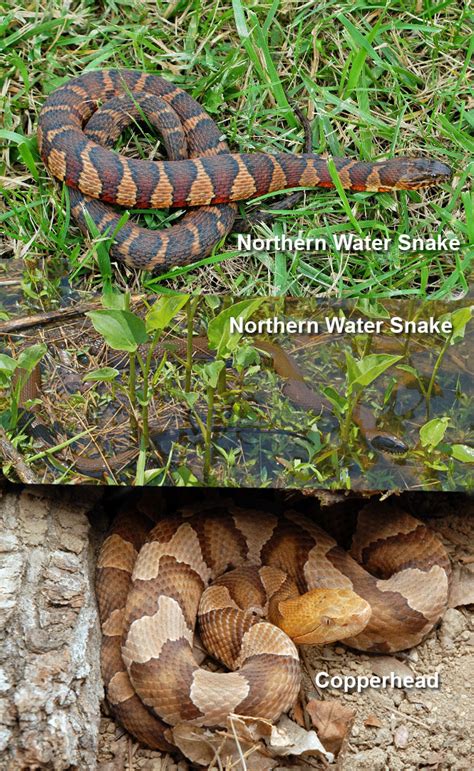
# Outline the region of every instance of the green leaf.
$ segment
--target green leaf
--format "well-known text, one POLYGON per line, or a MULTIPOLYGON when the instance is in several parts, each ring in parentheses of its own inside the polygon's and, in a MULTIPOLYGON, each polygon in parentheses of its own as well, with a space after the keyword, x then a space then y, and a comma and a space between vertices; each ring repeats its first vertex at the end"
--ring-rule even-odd
POLYGON ((99 310, 97 311, 91 311, 86 314, 90 319, 96 331, 102 335, 108 345, 115 350, 131 352, 135 352, 140 345, 146 342, 147 336, 145 325, 141 318, 129 311, 121 310, 99 310))
POLYGON ((35 344, 22 351, 19 356, 17 362, 18 367, 24 369, 28 374, 31 373, 36 366, 47 351, 47 346, 44 344, 35 344))
POLYGON ((33 178, 37 181, 39 180, 39 173, 35 161, 33 154, 30 148, 30 144, 25 142, 18 145, 18 152, 21 157, 23 162, 30 172, 33 178))
POLYGON ((204 380, 208 386, 214 389, 217 387, 219 376, 221 372, 225 366, 225 362, 222 360, 217 360, 203 366, 202 371, 204 380))
POLYGON ((370 56, 374 62, 384 69, 387 69, 387 65, 381 58, 375 49, 371 44, 371 37, 370 33, 366 39, 360 31, 352 22, 341 13, 337 14, 337 18, 345 27, 358 50, 364 50, 366 54, 370 56))
POLYGON ((189 300, 189 295, 179 295, 161 296, 154 304, 147 314, 145 319, 146 325, 146 329, 150 332, 156 332, 164 330, 189 300))
POLYGON ((421 427, 419 433, 421 443, 423 447, 435 448, 442 440, 450 421, 450 417, 434 418, 421 427))
POLYGON ((357 300, 356 308, 369 318, 382 319, 390 319, 390 312, 381 302, 372 298, 362 297, 357 300))
POLYGON ((35 344, 23 350, 20 354, 17 361, 17 369, 23 370, 19 375, 14 382, 12 390, 11 412, 10 419, 11 425, 15 427, 18 416, 18 412, 20 399, 20 395, 29 377, 41 359, 47 351, 47 346, 44 344, 35 344))
POLYGON ((307 432, 307 439, 311 442, 312 446, 311 448, 312 452, 319 452, 322 446, 321 435, 320 431, 315 430, 311 430, 307 432))
POLYGON ((111 287, 109 287, 108 291, 103 293, 102 298, 102 304, 105 309, 118 310, 127 310, 129 306, 129 293, 123 293, 111 287))
POLYGON ((332 386, 328 386, 321 389, 325 397, 332 403, 336 410, 342 413, 347 410, 348 405, 348 401, 345 397, 340 395, 332 386))
POLYGON ((176 469, 178 470, 172 472, 173 485, 177 487, 189 487, 198 486, 201 484, 197 478, 191 470, 183 466, 176 469))
POLYGON ((466 326, 472 317, 474 306, 470 306, 457 309, 447 316, 451 320, 453 328, 452 335, 450 343, 451 345, 464 338, 466 326))
POLYGON ((359 374, 358 363, 357 361, 349 351, 345 351, 346 365, 347 375, 349 387, 355 381, 359 374))
POLYGON ((209 345, 211 349, 217 349, 217 356, 227 356, 234 351, 243 333, 235 332, 231 332, 230 325, 232 318, 239 318, 245 322, 260 306, 265 300, 265 298, 257 298, 257 299, 241 301, 230 306, 216 316, 208 325, 208 335, 209 345))
POLYGON ((357 361, 356 364, 357 374, 353 381, 350 376, 352 372, 348 371, 349 381, 349 388, 352 392, 355 386, 365 387, 371 383, 385 371, 403 358, 399 355, 377 354, 371 354, 357 361))
POLYGON ((466 445, 459 444, 455 444, 451 446, 452 453, 452 457, 460 461, 467 463, 474 463, 474 448, 466 445))
POLYGON ((5 354, 0 354, 0 389, 6 388, 11 384, 12 378, 13 373, 18 366, 16 361, 11 357, 5 354))
POLYGON ((416 379, 420 378, 419 377, 419 374, 415 367, 414 369, 411 365, 401 364, 396 367, 396 371, 401 370, 410 374, 416 379))
POLYGON ((0 372, 8 374, 12 374, 18 365, 16 361, 11 357, 5 354, 0 354, 0 372))
POLYGON ((184 400, 189 408, 193 409, 197 402, 199 398, 199 394, 195 392, 184 392, 179 392, 180 397, 184 400))
POLYGON ((120 374, 119 370, 109 367, 102 367, 94 370, 85 375, 82 379, 85 382, 91 381, 110 382, 117 378, 120 374))
POLYGON ((233 363, 237 370, 248 369, 250 366, 259 362, 259 356, 257 351, 253 347, 246 345, 241 345, 233 352, 233 363))
POLYGON ((345 212, 348 218, 359 235, 362 235, 362 231, 359 222, 355 217, 347 197, 346 191, 341 181, 334 159, 330 157, 327 160, 327 167, 333 183, 336 189, 345 212))

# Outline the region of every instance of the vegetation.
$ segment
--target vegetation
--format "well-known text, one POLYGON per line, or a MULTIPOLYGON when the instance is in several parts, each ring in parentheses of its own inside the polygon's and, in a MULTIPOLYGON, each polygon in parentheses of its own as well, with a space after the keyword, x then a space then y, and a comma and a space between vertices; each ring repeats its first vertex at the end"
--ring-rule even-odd
MULTIPOLYGON (((291 373, 286 375, 266 353, 263 341, 230 331, 229 317, 268 319, 276 315, 293 319, 334 317, 334 310, 320 309, 314 301, 303 300, 286 310, 284 301, 255 298, 232 303, 231 298, 204 297, 200 301, 185 295, 162 296, 155 302, 130 303, 129 295, 115 295, 102 307, 87 311, 90 324, 81 320, 68 330, 66 350, 58 349, 54 327, 43 342, 25 346, 25 334, 0 355, 0 385, 4 390, 1 425, 26 461, 46 479, 65 482, 84 480, 91 476, 81 468, 81 459, 98 459, 100 468, 91 475, 116 483, 266 487, 391 488, 470 489, 468 468, 474 460, 471 431, 473 400, 471 363, 472 308, 461 302, 453 306, 430 307, 430 312, 451 322, 452 330, 435 338, 361 334, 351 338, 327 334, 299 336, 271 347, 291 355, 291 373), (20 392, 39 360, 43 359, 43 387, 31 403, 20 392), (31 422, 31 411, 51 433, 49 446, 25 424, 24 409, 31 422), (303 397, 286 388, 291 381, 304 382, 303 397), (133 453, 116 466, 124 448, 133 453), (194 330, 207 329, 207 335, 194 337, 194 330), (308 405, 307 393, 315 399, 308 405)), ((374 309, 367 306, 337 312, 374 319, 374 309)), ((391 307, 378 306, 379 313, 389 317, 391 307)), ((6 462, 3 472, 14 475, 14 469, 6 462)))
MULTIPOLYGON (((99 4, 84 0, 13 3, 2 0, 4 15, 0 28, 0 65, 3 76, 2 180, 5 206, 0 218, 3 229, 3 255, 25 260, 24 285, 46 305, 55 301, 65 272, 75 285, 93 291, 108 282, 124 289, 158 292, 228 292, 237 297, 274 294, 311 295, 446 297, 466 291, 471 270, 474 239, 474 207, 469 185, 473 116, 471 87, 472 21, 467 0, 368 2, 332 0, 322 3, 201 0, 151 3, 120 0, 99 4), (296 209, 279 211, 273 224, 255 226, 254 235, 324 236, 330 243, 335 234, 353 233, 394 239, 390 253, 350 253, 331 248, 328 255, 276 252, 241 253, 232 234, 208 259, 157 277, 108 266, 108 240, 84 239, 70 218, 68 191, 53 183, 38 157, 35 135, 37 116, 47 94, 66 80, 87 70, 106 67, 128 67, 164 74, 191 93, 216 120, 235 151, 301 151, 302 130, 293 108, 297 104, 313 121, 314 151, 373 160, 392 155, 428 155, 446 162, 457 172, 452 185, 430 191, 377 195, 320 190, 308 191, 296 209), (402 232, 414 237, 442 234, 460 239, 460 251, 399 252, 395 238, 402 232)), ((141 137, 127 132, 118 143, 121 152, 157 158, 158 144, 143 128, 141 137)), ((140 218, 149 228, 172 224, 178 212, 144 212, 140 218)))

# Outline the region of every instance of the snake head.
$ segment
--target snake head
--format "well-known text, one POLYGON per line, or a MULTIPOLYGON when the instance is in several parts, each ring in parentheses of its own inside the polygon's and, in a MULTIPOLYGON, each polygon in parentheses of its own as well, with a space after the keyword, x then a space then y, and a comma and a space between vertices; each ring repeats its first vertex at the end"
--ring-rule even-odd
POLYGON ((371 445, 375 450, 384 452, 395 455, 402 455, 409 451, 409 447, 398 437, 389 433, 375 433, 371 436, 367 437, 371 445))
POLYGON ((279 619, 274 621, 297 644, 326 644, 357 635, 366 627, 371 615, 371 605, 350 589, 337 589, 315 588, 298 597, 280 601, 278 605, 278 611, 279 619))
POLYGON ((431 159, 423 158, 412 159, 408 158, 396 158, 387 163, 386 174, 389 175, 389 165, 394 167, 392 184, 394 189, 418 189, 449 182, 453 174, 452 168, 439 161, 431 159))

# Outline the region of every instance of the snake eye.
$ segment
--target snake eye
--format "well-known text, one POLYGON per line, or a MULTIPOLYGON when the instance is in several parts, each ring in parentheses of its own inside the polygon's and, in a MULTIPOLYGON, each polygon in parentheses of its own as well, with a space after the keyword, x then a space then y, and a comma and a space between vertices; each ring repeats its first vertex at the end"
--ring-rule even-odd
POLYGON ((370 443, 374 449, 392 454, 400 455, 406 453, 409 448, 400 438, 387 434, 380 434, 382 435, 377 435, 371 438, 370 443))

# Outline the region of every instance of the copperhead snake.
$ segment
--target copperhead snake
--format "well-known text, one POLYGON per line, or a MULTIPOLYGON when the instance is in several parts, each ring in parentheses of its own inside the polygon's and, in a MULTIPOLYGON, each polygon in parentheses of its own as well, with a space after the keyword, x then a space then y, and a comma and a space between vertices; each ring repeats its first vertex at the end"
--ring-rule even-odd
POLYGON ((239 508, 231 502, 195 505, 166 514, 157 511, 156 496, 147 495, 134 507, 121 510, 99 552, 96 586, 102 630, 102 669, 108 700, 118 721, 142 743, 154 748, 172 750, 172 727, 182 722, 208 726, 222 726, 230 712, 275 720, 295 703, 300 687, 300 668, 296 644, 323 644, 341 640, 356 650, 385 653, 414 647, 430 633, 446 606, 451 566, 443 545, 425 525, 399 509, 370 502, 360 511, 349 554, 310 518, 292 509, 281 513, 239 508), (192 650, 195 623, 199 613, 201 638, 212 654, 234 672, 211 672, 197 665, 192 650), (150 529, 150 517, 157 523, 150 529))

